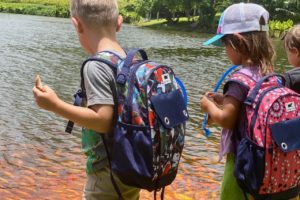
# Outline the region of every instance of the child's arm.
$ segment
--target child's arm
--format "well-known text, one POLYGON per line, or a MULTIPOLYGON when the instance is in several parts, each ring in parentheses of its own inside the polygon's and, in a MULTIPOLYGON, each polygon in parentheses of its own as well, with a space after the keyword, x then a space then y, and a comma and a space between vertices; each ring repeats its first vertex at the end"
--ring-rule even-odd
POLYGON ((43 86, 42 90, 34 86, 33 91, 36 101, 39 106, 44 109, 55 113, 80 125, 87 128, 101 133, 105 133, 109 132, 112 126, 113 120, 113 105, 96 105, 89 108, 80 107, 69 104, 61 100, 51 88, 47 86, 43 86))
POLYGON ((239 111, 240 111, 241 103, 237 100, 234 98, 230 96, 226 96, 223 101, 223 108, 221 109, 216 106, 216 105, 205 96, 201 99, 200 104, 200 106, 203 112, 208 112, 209 117, 216 123, 222 127, 225 128, 229 129, 233 129, 236 123, 239 111))

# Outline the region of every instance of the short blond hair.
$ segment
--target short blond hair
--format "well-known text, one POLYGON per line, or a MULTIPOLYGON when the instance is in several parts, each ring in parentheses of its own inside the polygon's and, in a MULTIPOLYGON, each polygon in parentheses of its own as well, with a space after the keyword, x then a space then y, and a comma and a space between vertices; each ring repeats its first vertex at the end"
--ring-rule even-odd
POLYGON ((296 25, 289 30, 284 37, 284 40, 285 48, 288 48, 290 50, 294 48, 298 49, 299 51, 300 49, 300 24, 299 24, 297 25, 296 25))
POLYGON ((88 26, 92 28, 95 28, 103 26, 113 26, 117 24, 119 13, 118 7, 117 0, 71 0, 70 9, 72 18, 73 17, 78 17, 88 26))

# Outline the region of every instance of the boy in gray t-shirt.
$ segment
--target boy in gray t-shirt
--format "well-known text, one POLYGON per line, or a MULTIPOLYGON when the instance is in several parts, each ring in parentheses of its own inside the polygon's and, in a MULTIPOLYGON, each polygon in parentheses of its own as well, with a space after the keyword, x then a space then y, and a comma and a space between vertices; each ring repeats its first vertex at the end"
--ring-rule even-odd
MULTIPOLYGON (((109 85, 114 81, 114 75, 111 69, 106 64, 93 61, 88 61, 84 67, 83 75, 86 92, 87 107, 76 107, 61 100, 51 88, 37 84, 33 87, 33 92, 37 103, 41 108, 51 111, 84 127, 82 137, 82 150, 87 156, 87 180, 84 191, 83 198, 91 200, 96 199, 106 200, 119 199, 110 179, 110 173, 107 158, 104 147, 100 145, 100 152, 96 155, 93 149, 97 144, 102 143, 100 134, 106 134, 111 132, 113 128, 113 120, 114 104, 113 93, 109 85)), ((118 15, 117 0, 104 1, 92 0, 71 0, 71 11, 72 19, 81 45, 90 55, 99 56, 98 52, 107 51, 113 51, 121 57, 126 57, 125 53, 116 40, 116 31, 119 31, 122 23, 122 18, 118 15)), ((139 198, 139 189, 125 185, 115 176, 117 184, 124 198, 134 200, 139 198)))

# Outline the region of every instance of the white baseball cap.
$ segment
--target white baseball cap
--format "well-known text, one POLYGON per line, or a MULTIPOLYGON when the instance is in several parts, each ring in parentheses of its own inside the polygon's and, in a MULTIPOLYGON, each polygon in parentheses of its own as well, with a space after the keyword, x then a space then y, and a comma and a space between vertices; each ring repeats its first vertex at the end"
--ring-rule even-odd
POLYGON ((261 6, 257 4, 251 3, 240 3, 238 4, 234 4, 228 7, 222 14, 219 20, 219 23, 217 31, 217 35, 216 35, 210 39, 203 43, 203 45, 209 45, 211 44, 217 46, 223 46, 220 40, 224 35, 254 31, 268 31, 269 29, 267 24, 269 19, 269 14, 267 10, 261 6), (261 25, 260 22, 261 17, 263 17, 265 21, 266 25, 261 25))

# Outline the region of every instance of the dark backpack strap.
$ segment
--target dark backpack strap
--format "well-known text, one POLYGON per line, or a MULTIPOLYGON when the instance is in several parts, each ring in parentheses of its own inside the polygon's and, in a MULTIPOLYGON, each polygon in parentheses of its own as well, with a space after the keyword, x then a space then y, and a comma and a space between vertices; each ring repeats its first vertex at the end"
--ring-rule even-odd
POLYGON ((270 74, 266 76, 265 76, 259 80, 253 89, 250 93, 245 101, 246 104, 248 105, 252 105, 261 87, 264 82, 268 80, 272 77, 278 77, 282 79, 281 83, 285 84, 285 79, 282 75, 273 73, 271 74, 270 74))
MULTIPOLYGON (((161 200, 164 200, 164 197, 165 187, 162 187, 160 197, 161 200)), ((157 191, 159 191, 159 189, 155 189, 154 192, 154 200, 158 199, 157 198, 157 191)))
MULTIPOLYGON (((115 190, 118 195, 119 200, 123 200, 124 199, 120 190, 117 184, 113 174, 112 171, 111 158, 108 146, 109 146, 107 142, 108 141, 105 135, 101 134, 101 138, 102 138, 105 149, 107 155, 110 171, 110 176, 113 186, 115 190)), ((93 57, 95 58, 91 58, 84 62, 84 64, 81 70, 81 75, 82 79, 81 86, 84 90, 83 70, 84 65, 88 62, 91 61, 96 61, 104 63, 108 65, 113 71, 116 78, 117 70, 117 66, 107 60, 93 57)), ((114 81, 113 81, 111 82, 110 83, 110 87, 112 91, 113 95, 114 104, 113 121, 114 126, 116 125, 117 121, 118 114, 117 111, 118 102, 116 86, 114 81)))
MULTIPOLYGON (((76 93, 75 95, 74 93, 74 98, 75 100, 73 105, 78 106, 80 106, 82 101, 83 95, 83 93, 81 89, 79 89, 76 93)), ((74 126, 74 122, 69 120, 66 127, 65 132, 70 133, 71 135, 74 126)))
MULTIPOLYGON (((112 171, 111 158, 107 141, 108 141, 105 135, 101 134, 101 138, 102 138, 105 149, 107 155, 110 171, 110 177, 115 190, 118 195, 119 200, 123 200, 124 199, 120 190, 116 182, 112 171)), ((112 82, 110 82, 110 87, 113 93, 114 106, 113 123, 113 127, 115 127, 117 123, 118 117, 118 99, 116 86, 114 81, 112 82)), ((113 135, 113 130, 112 133, 113 135)))
POLYGON ((109 165, 110 169, 110 175, 111 181, 115 190, 118 195, 118 199, 120 200, 124 200, 124 199, 120 190, 117 184, 112 171, 111 159, 108 147, 107 141, 104 135, 102 134, 101 133, 101 137, 103 141, 107 155, 109 165))
POLYGON ((116 81, 118 84, 125 85, 125 84, 127 80, 127 76, 129 75, 130 69, 134 61, 134 59, 138 52, 141 56, 143 61, 148 60, 148 57, 146 53, 143 49, 132 49, 127 52, 127 55, 124 61, 124 65, 121 70, 118 74, 116 78, 116 81))
POLYGON ((161 200, 164 200, 164 197, 165 187, 163 187, 161 193, 161 200))
POLYGON ((245 200, 249 200, 246 192, 243 190, 243 194, 245 198, 245 200))
MULTIPOLYGON (((115 78, 117 74, 117 65, 105 59, 100 58, 96 57, 91 57, 84 61, 81 67, 81 73, 80 71, 81 77, 81 86, 80 95, 78 92, 74 95, 75 99, 75 101, 74 105, 80 105, 81 101, 82 98, 86 98, 86 93, 85 89, 83 71, 85 66, 87 62, 94 61, 101 62, 99 63, 104 63, 109 66, 112 70, 114 74, 115 78)), ((110 153, 108 148, 107 139, 103 134, 100 134, 103 141, 103 142, 107 156, 110 170, 110 174, 111 180, 115 190, 118 195, 119 200, 123 200, 125 198, 123 198, 120 190, 116 183, 115 179, 112 172, 111 161, 110 153)), ((109 84, 113 94, 114 105, 113 123, 115 127, 116 124, 118 115, 117 110, 118 103, 117 92, 116 86, 114 81, 110 82, 111 83, 109 84)), ((72 130, 74 123, 70 120, 66 129, 70 134, 72 130)), ((107 52, 112 54, 121 59, 118 55, 112 52, 106 51, 107 52)))

